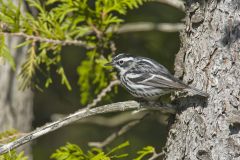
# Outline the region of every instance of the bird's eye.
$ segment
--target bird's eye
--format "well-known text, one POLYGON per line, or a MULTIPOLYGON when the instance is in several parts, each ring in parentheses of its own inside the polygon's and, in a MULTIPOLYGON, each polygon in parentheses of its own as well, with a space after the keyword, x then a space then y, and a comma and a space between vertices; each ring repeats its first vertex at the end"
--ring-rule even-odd
POLYGON ((121 61, 118 61, 119 65, 121 65, 125 62, 123 60, 119 60, 121 61))

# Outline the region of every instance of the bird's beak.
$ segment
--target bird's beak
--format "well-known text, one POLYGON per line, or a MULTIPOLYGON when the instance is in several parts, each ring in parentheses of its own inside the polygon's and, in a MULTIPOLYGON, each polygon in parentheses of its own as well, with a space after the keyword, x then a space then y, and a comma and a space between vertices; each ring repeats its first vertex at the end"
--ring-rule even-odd
MULTIPOLYGON (((112 66, 112 68, 114 64, 112 63, 114 62, 110 62, 103 65, 106 66, 112 66)), ((114 68, 113 67, 112 69, 108 71, 112 72, 114 71, 114 68)))
POLYGON ((104 66, 112 66, 113 64, 113 62, 109 62, 109 63, 104 64, 104 66))

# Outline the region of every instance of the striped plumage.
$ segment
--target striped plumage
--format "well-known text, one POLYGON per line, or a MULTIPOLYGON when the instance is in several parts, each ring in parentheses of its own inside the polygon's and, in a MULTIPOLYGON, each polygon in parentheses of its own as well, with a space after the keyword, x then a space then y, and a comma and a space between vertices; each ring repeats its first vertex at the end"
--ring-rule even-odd
POLYGON ((132 95, 136 97, 143 98, 150 101, 158 99, 160 96, 176 90, 186 90, 199 95, 206 97, 208 96, 208 94, 197 89, 191 87, 185 84, 176 78, 162 65, 151 59, 143 57, 135 57, 127 54, 121 53, 123 54, 119 54, 113 58, 112 62, 107 64, 112 66, 117 69, 119 78, 122 84, 132 95))

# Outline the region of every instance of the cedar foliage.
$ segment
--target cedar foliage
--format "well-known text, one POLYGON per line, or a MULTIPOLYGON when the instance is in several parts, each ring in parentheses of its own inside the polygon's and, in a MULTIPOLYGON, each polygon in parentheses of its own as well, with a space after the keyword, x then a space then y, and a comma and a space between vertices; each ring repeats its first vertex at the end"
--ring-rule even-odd
MULTIPOLYGON (((13 129, 9 130, 8 130, 4 132, 0 133, 0 145, 4 143, 10 142, 14 140, 19 136, 19 132, 17 130, 13 129)), ((23 151, 19 153, 16 152, 16 150, 12 150, 5 154, 1 155, 0 156, 0 160, 28 160, 28 157, 25 156, 23 151)))
MULTIPOLYGON (((87 151, 82 150, 78 145, 70 143, 65 144, 67 145, 62 146, 53 153, 50 157, 51 159, 58 160, 106 160, 123 159, 127 159, 129 155, 129 153, 125 153, 128 146, 129 148, 130 144, 127 140, 126 142, 123 143, 115 147, 111 148, 103 149, 105 150, 98 148, 91 148, 87 151)), ((24 152, 17 153, 15 149, 11 151, 2 155, 0 155, 0 160, 28 160, 28 156, 27 158, 24 154, 24 152)), ((19 136, 19 132, 17 130, 13 129, 0 133, 0 144, 4 142, 4 143, 13 141, 19 136)), ((146 146, 148 147, 145 147, 141 150, 137 152, 137 156, 133 159, 135 160, 143 160, 152 155, 156 153, 154 147, 150 146, 146 146)))
POLYGON ((30 13, 22 13, 23 1, 19 0, 19 4, 15 4, 10 0, 0 0, 0 56, 10 63, 13 69, 15 68, 14 60, 4 42, 6 35, 14 36, 18 35, 26 39, 16 47, 28 46, 29 47, 26 59, 18 76, 20 84, 20 89, 24 90, 28 87, 39 87, 38 81, 33 78, 38 70, 45 79, 45 87, 49 87, 53 82, 51 71, 54 69, 56 73, 60 76, 61 84, 65 85, 69 91, 72 89, 62 63, 61 49, 66 45, 73 45, 80 46, 86 50, 79 54, 86 55, 77 69, 77 72, 79 76, 78 83, 81 96, 80 100, 82 104, 87 104, 95 95, 99 93, 102 88, 106 87, 109 81, 114 77, 107 72, 107 68, 103 66, 111 57, 115 50, 113 39, 119 25, 124 21, 120 16, 126 14, 129 9, 137 8, 148 0, 98 0, 94 1, 90 0, 48 0, 44 1, 36 0, 26 0, 27 5, 38 12, 35 16, 30 13))
MULTIPOLYGON (((123 151, 121 150, 125 149, 126 150, 130 145, 131 144, 127 141, 111 149, 108 149, 108 151, 104 151, 104 150, 97 148, 92 148, 89 150, 85 152, 78 146, 74 144, 68 143, 64 146, 61 147, 54 152, 51 156, 52 159, 57 160, 109 160, 124 159, 128 159, 129 153, 122 153, 123 151)), ((151 146, 146 146, 148 147, 145 147, 141 150, 137 152, 138 156, 132 160, 143 160, 152 155, 155 153, 155 149, 151 146)))
MULTIPOLYGON (((65 72, 62 62, 62 58, 61 51, 64 45, 75 45, 85 49, 81 54, 84 54, 86 58, 81 60, 81 64, 77 67, 77 72, 79 76, 78 83, 81 95, 81 103, 86 104, 108 84, 111 79, 113 79, 113 74, 109 74, 108 69, 103 64, 110 60, 115 51, 113 38, 120 24, 124 21, 120 16, 126 14, 129 9, 137 8, 148 0, 98 0, 94 1, 88 0, 48 0, 44 1, 36 0, 26 0, 27 5, 37 11, 36 16, 29 12, 22 13, 23 1, 19 0, 19 4, 15 4, 10 0, 0 0, 0 57, 9 63, 13 70, 15 70, 15 64, 14 59, 5 43, 7 36, 19 36, 24 38, 24 41, 16 46, 16 48, 27 46, 28 48, 25 61, 22 65, 21 70, 18 76, 21 90, 31 87, 39 87, 38 81, 34 81, 34 76, 38 70, 45 78, 45 88, 49 87, 53 82, 51 74, 52 68, 60 76, 61 82, 68 90, 72 89, 65 72)), ((125 142, 112 149, 108 149, 108 151, 95 148, 91 148, 85 152, 77 145, 68 143, 58 149, 52 154, 51 158, 57 160, 72 160, 76 159, 91 160, 125 159, 129 153, 124 153, 118 154, 119 151, 129 146, 129 142, 125 142)), ((28 159, 23 152, 18 153, 14 150, 10 152, 0 156, 0 160, 26 160, 28 159)), ((155 152, 153 147, 148 146, 137 152, 137 156, 134 160, 141 160, 145 157, 151 155, 155 152)), ((16 137, 12 137, 18 131, 7 131, 0 134, 0 140, 6 138, 11 141, 16 137)))

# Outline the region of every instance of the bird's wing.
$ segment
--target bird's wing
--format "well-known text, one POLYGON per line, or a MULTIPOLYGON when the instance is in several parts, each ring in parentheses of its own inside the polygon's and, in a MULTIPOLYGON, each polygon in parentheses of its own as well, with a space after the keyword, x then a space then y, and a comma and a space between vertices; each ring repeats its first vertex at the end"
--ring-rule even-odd
POLYGON ((182 83, 177 79, 171 75, 162 73, 160 74, 144 73, 137 77, 133 78, 129 78, 129 80, 135 83, 150 86, 165 89, 183 89, 187 87, 186 85, 182 83))
POLYGON ((146 58, 139 58, 137 63, 136 63, 134 67, 129 70, 128 73, 133 73, 131 74, 135 76, 130 77, 129 75, 128 79, 134 83, 150 86, 165 89, 182 89, 187 87, 187 86, 176 78, 162 65, 153 60, 146 58))

